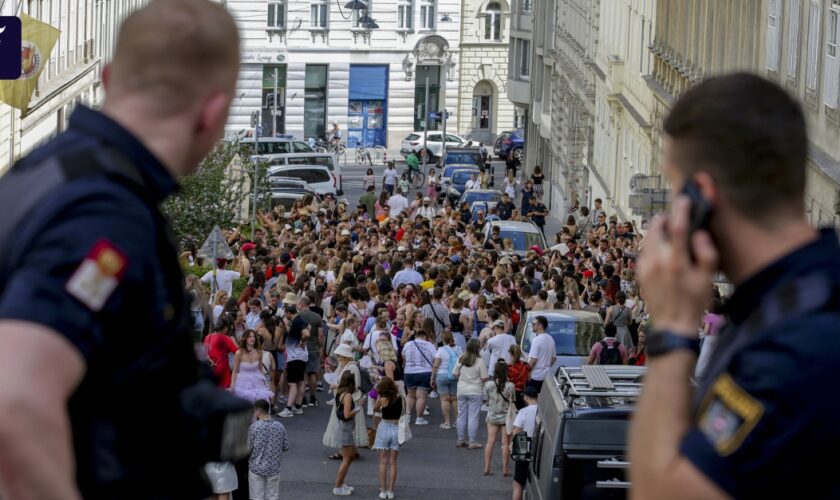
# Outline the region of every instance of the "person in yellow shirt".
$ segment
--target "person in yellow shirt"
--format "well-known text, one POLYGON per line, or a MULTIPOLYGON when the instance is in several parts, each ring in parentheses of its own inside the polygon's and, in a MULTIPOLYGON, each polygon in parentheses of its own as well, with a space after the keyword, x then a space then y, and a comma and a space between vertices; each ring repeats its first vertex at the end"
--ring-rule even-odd
POLYGON ((432 267, 427 274, 427 280, 421 282, 421 286, 422 290, 427 290, 433 288, 436 281, 438 277, 438 270, 436 267, 432 267))

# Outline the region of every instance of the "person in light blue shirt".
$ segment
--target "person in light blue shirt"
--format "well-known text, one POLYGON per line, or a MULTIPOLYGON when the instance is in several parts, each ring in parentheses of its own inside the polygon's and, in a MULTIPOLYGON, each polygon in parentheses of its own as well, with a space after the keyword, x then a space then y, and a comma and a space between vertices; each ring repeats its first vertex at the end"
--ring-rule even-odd
POLYGON ((422 275, 415 270, 413 259, 409 258, 406 258, 403 263, 403 269, 397 273, 392 281, 392 286, 396 289, 402 284, 413 284, 418 288, 423 281, 422 275))

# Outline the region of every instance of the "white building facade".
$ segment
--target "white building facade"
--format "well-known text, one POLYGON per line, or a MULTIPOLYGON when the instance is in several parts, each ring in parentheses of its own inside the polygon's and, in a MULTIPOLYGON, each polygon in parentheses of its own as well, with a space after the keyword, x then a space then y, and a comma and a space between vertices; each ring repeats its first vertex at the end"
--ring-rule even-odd
MULTIPOLYGON (((237 91, 226 129, 229 136, 250 128, 252 111, 261 111, 261 135, 289 134, 299 138, 322 137, 333 121, 338 124, 349 147, 364 145, 381 145, 393 151, 399 149, 401 140, 412 131, 424 128, 428 111, 450 110, 449 127, 457 125, 460 3, 453 0, 372 0, 363 4, 379 28, 366 28, 362 11, 352 11, 344 0, 271 0, 264 2, 229 0, 226 5, 237 21, 242 39, 242 63, 237 91), (427 93, 429 98, 429 109, 424 109, 427 93)), ((442 129, 441 122, 428 122, 429 129, 442 129)))
POLYGON ((61 33, 41 74, 27 112, 23 113, 5 104, 0 104, 0 174, 18 159, 67 128, 69 114, 78 103, 93 106, 98 105, 104 95, 101 86, 101 74, 103 66, 111 58, 116 42, 119 26, 130 13, 146 4, 147 0, 26 0, 19 2, 5 2, 3 15, 17 15, 21 12, 59 29, 61 33))
POLYGON ((461 48, 460 83, 458 113, 458 131, 467 138, 492 145, 499 133, 514 127, 513 106, 507 95, 510 24, 510 7, 506 0, 464 0, 461 21, 461 48))
POLYGON ((777 82, 802 101, 808 125, 810 144, 807 167, 806 210, 813 225, 827 225, 840 226, 840 54, 837 47, 840 39, 840 0, 768 0, 763 25, 765 35, 765 57, 759 69, 763 75, 777 82))
POLYGON ((593 68, 596 75, 594 146, 595 155, 589 168, 592 199, 601 198, 610 212, 616 212, 622 220, 629 220, 634 216, 630 207, 631 179, 644 183, 643 188, 658 188, 662 182, 657 172, 652 171, 652 159, 655 155, 652 133, 654 98, 645 78, 651 73, 653 57, 648 48, 655 36, 654 28, 656 0, 601 0, 600 29, 598 48, 593 68))
POLYGON ((533 37, 534 11, 534 0, 511 0, 510 4, 511 8, 508 61, 508 98, 514 106, 514 128, 526 128, 531 101, 530 85, 531 65, 531 45, 533 37))

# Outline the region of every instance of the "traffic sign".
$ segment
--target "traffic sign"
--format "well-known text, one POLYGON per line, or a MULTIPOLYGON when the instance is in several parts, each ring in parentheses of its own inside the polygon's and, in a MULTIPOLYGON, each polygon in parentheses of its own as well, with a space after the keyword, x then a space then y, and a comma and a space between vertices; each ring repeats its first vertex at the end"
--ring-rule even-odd
POLYGON ((214 261, 219 258, 224 258, 228 260, 232 259, 235 257, 221 231, 219 226, 215 226, 197 253, 198 256, 211 259, 214 261))

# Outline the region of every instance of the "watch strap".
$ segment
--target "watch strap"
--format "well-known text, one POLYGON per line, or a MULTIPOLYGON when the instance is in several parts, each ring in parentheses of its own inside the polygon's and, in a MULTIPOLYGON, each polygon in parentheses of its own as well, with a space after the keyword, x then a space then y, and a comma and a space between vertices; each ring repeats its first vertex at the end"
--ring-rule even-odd
POLYGON ((668 330, 654 330, 647 336, 646 351, 649 357, 654 357, 663 355, 676 350, 688 350, 698 355, 700 351, 700 341, 696 338, 691 338, 674 333, 668 330))

